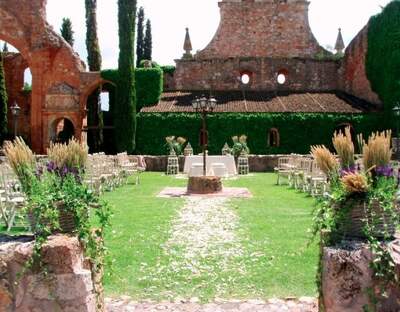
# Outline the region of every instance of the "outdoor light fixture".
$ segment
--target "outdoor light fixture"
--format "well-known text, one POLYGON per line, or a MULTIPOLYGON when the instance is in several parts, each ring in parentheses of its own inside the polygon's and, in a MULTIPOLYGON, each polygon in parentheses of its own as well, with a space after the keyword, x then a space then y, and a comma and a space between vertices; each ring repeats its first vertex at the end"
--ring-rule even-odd
POLYGON ((202 128, 200 132, 200 145, 202 146, 203 156, 203 175, 206 176, 206 152, 208 145, 208 134, 206 122, 207 114, 212 113, 215 109, 217 105, 216 99, 212 97, 208 99, 203 95, 200 99, 198 98, 192 101, 192 107, 196 112, 200 112, 202 119, 202 128))
POLYGON ((11 113, 13 117, 14 121, 14 136, 16 139, 17 135, 17 129, 18 119, 21 109, 16 101, 15 100, 13 106, 10 107, 11 113))

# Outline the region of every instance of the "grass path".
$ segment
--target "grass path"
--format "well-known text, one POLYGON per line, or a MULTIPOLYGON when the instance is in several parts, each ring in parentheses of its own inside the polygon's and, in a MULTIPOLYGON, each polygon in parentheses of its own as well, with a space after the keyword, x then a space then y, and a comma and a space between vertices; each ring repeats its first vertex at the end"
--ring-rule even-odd
POLYGON ((311 224, 312 199, 281 186, 274 186, 274 174, 257 174, 253 176, 225 182, 226 186, 248 187, 255 197, 248 199, 235 199, 218 202, 195 202, 191 200, 156 198, 156 194, 166 186, 184 186, 186 181, 163 176, 159 173, 144 173, 141 186, 128 185, 104 196, 114 206, 113 231, 107 239, 113 264, 113 274, 105 277, 105 285, 108 296, 125 294, 137 299, 152 299, 157 300, 196 297, 203 301, 211 300, 217 297, 242 299, 247 298, 295 297, 316 295, 315 276, 317 264, 317 245, 307 246, 308 235, 307 230, 311 224))

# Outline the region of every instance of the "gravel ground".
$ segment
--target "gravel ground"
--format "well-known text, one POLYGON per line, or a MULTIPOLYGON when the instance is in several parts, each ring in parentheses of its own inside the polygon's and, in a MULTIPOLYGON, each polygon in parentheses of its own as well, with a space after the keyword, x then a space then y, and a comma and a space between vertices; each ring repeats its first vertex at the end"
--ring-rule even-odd
POLYGON ((194 298, 188 302, 178 302, 174 303, 168 302, 162 302, 157 304, 149 302, 137 302, 131 301, 129 297, 124 297, 119 299, 106 299, 107 307, 108 312, 154 312, 158 311, 175 312, 259 312, 317 312, 318 308, 317 299, 306 297, 298 299, 283 300, 277 299, 271 299, 267 301, 257 300, 252 300, 242 301, 236 300, 226 301, 222 300, 212 303, 200 305, 195 298, 194 298))

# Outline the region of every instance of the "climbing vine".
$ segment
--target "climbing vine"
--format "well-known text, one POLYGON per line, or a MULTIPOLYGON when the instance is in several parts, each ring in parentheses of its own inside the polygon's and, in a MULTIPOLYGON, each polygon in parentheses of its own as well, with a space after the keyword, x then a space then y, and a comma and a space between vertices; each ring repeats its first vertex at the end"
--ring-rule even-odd
POLYGON ((368 48, 366 64, 367 75, 371 83, 372 88, 380 97, 384 104, 386 115, 390 116, 393 107, 399 103, 400 99, 400 0, 394 0, 385 7, 381 13, 371 18, 369 23, 368 34, 368 48))

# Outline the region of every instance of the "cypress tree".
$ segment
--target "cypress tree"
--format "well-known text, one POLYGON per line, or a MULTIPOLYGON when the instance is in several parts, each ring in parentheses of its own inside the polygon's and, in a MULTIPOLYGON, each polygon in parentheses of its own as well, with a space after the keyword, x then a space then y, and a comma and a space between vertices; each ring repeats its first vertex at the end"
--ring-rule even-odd
POLYGON ((144 20, 145 16, 144 9, 143 7, 140 7, 138 11, 137 18, 138 18, 137 27, 137 34, 136 49, 136 53, 137 59, 136 66, 138 67, 140 66, 140 62, 145 58, 143 58, 144 50, 144 20))
POLYGON ((9 52, 8 46, 7 42, 4 42, 3 48, 3 52, 9 52))
POLYGON ((2 142, 6 139, 8 131, 7 126, 7 108, 8 98, 6 88, 5 77, 3 59, 3 53, 0 53, 0 142, 2 145, 2 142))
POLYGON ((151 21, 148 19, 146 23, 146 29, 144 41, 144 54, 143 56, 145 60, 152 60, 152 36, 151 21))
POLYGON ((72 23, 70 19, 68 18, 63 18, 62 23, 61 30, 60 28, 61 35, 70 45, 72 48, 74 44, 74 36, 73 38, 74 33, 72 27, 72 23))
POLYGON ((135 149, 136 119, 136 94, 135 90, 134 61, 134 48, 135 30, 136 8, 136 0, 118 0, 119 34, 119 74, 117 88, 117 99, 114 110, 114 118, 116 146, 118 151, 126 151, 131 154, 135 149))
MULTIPOLYGON (((100 71, 102 66, 102 62, 97 31, 97 0, 85 0, 86 16, 86 25, 87 29, 86 38, 86 44, 88 55, 88 65, 90 71, 100 71)), ((87 104, 88 114, 88 125, 89 129, 87 135, 90 152, 97 152, 100 150, 102 143, 102 132, 101 130, 103 122, 100 101, 100 89, 96 89, 88 98, 87 104)))

